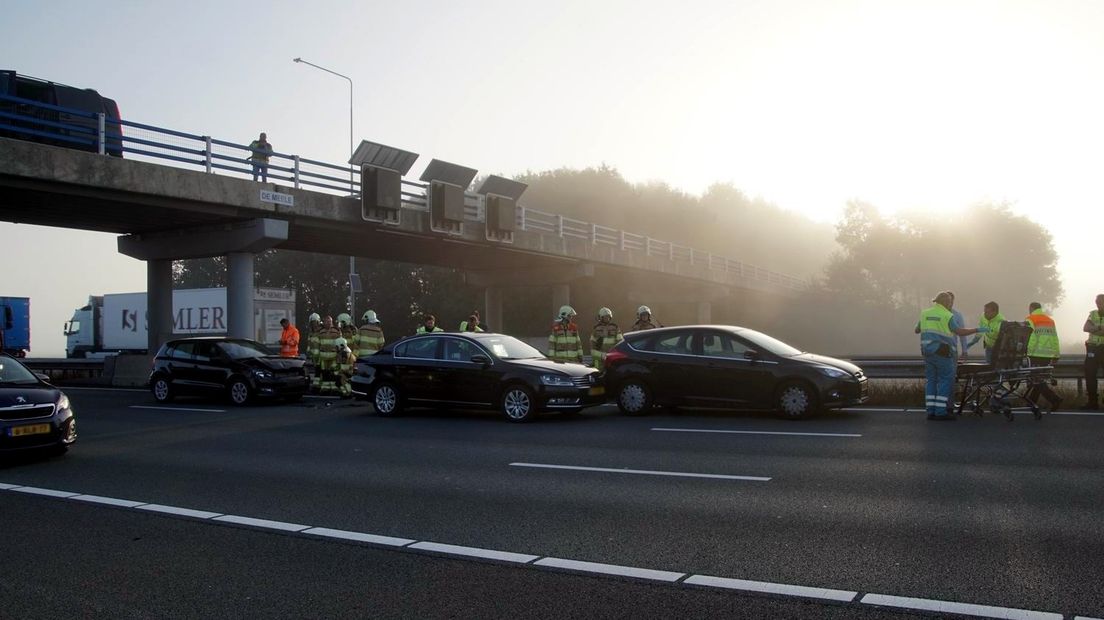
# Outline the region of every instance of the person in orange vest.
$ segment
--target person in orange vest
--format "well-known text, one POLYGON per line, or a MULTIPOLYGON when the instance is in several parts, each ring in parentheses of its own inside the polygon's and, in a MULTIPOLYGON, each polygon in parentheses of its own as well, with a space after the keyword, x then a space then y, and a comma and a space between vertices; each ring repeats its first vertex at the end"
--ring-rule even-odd
MULTIPOLYGON (((1031 302, 1028 315, 1026 321, 1030 323, 1033 330, 1027 345, 1027 355, 1031 366, 1050 366, 1058 359, 1060 354, 1059 341, 1054 320, 1042 310, 1040 302, 1031 302)), ((1029 401, 1036 404, 1040 395, 1045 397, 1050 404, 1049 412, 1056 410, 1061 406, 1062 400, 1051 388, 1047 383, 1034 383, 1024 397, 1029 401)))
POLYGON ((283 329, 279 342, 281 347, 280 352, 280 357, 291 358, 297 358, 299 355, 299 347, 300 335, 298 330, 287 318, 283 318, 280 322, 283 329))

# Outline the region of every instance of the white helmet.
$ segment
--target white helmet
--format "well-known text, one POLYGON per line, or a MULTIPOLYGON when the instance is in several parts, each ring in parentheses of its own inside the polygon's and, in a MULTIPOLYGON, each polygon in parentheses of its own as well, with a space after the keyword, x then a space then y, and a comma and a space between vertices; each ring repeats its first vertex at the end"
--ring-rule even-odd
POLYGON ((649 307, 645 305, 641 305, 637 310, 637 316, 638 318, 645 314, 651 315, 652 313, 649 307))
POLYGON ((338 315, 337 320, 339 326, 351 325, 352 321, 351 316, 347 313, 342 313, 338 315))
POLYGON ((560 308, 558 317, 561 319, 568 318, 572 316, 576 316, 576 312, 570 305, 565 305, 560 308))
POLYGON ((603 307, 598 310, 597 316, 600 319, 604 317, 612 320, 613 316, 612 310, 607 307, 603 307))
POLYGON ((321 318, 319 314, 315 312, 316 313, 311 313, 308 318, 308 322, 312 323, 315 322, 321 322, 321 318))
POLYGON ((347 341, 344 337, 340 337, 335 340, 335 347, 340 350, 349 348, 348 347, 347 341))
POLYGON ((377 314, 374 310, 366 310, 361 319, 369 323, 378 323, 379 321, 377 314))

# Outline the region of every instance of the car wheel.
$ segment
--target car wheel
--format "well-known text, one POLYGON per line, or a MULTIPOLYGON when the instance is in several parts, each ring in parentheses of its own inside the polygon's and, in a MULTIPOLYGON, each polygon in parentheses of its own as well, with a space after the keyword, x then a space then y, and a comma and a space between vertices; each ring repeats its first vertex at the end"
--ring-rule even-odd
POLYGON ((650 388, 643 382, 638 380, 630 380, 622 384, 618 392, 617 404, 621 412, 627 415, 639 416, 649 412, 653 405, 653 399, 650 388))
POLYGON ((164 377, 157 377, 153 382, 151 386, 151 390, 154 397, 157 402, 164 403, 171 401, 174 396, 170 381, 164 377))
POLYGON ((393 416, 400 412, 402 404, 401 400, 401 396, 398 389, 394 384, 388 383, 382 383, 375 388, 372 395, 372 404, 377 414, 381 416, 393 416))
POLYGON ((228 394, 231 402, 237 406, 242 406, 247 404, 250 400, 252 396, 252 391, 249 385, 242 379, 236 378, 231 381, 228 387, 228 394))
POLYGON ((801 419, 811 414, 816 410, 817 402, 815 393, 807 383, 793 381, 783 384, 777 393, 777 408, 783 418, 790 419, 801 419))
POLYGON ((535 418, 536 408, 532 393, 527 387, 520 385, 512 385, 505 390, 500 400, 500 411, 510 422, 525 422, 535 418))

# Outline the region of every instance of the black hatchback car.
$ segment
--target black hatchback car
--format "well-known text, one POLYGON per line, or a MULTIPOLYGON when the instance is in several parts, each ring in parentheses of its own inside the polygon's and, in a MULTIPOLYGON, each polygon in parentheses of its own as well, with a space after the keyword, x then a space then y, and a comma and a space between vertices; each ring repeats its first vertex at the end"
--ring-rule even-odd
POLYGON ((252 340, 221 337, 195 337, 170 341, 163 345, 154 358, 149 384, 155 399, 160 402, 168 402, 178 395, 225 395, 234 405, 245 405, 255 397, 278 397, 293 401, 302 398, 309 388, 309 380, 305 367, 305 360, 297 358, 285 358, 275 355, 262 344, 252 340))
POLYGON ((547 358, 538 350, 515 338, 500 334, 468 333, 437 333, 413 336, 388 345, 374 355, 358 358, 352 383, 354 394, 370 400, 379 416, 395 415, 406 406, 453 406, 463 408, 496 409, 512 422, 530 421, 539 411, 575 412, 605 402, 605 391, 599 379, 598 371, 579 364, 555 362, 547 358))
POLYGON ((868 398, 866 377, 859 367, 847 361, 803 352, 765 334, 741 327, 717 325, 701 325, 663 328, 626 334, 624 340, 607 353, 605 381, 623 414, 638 415, 646 413, 655 405, 713 408, 777 409, 786 418, 801 418, 818 410, 860 404, 868 398))
POLYGON ((68 398, 61 390, 48 383, 17 360, 6 354, 0 354, 0 454, 27 450, 46 449, 63 454, 77 438, 75 417, 68 398))

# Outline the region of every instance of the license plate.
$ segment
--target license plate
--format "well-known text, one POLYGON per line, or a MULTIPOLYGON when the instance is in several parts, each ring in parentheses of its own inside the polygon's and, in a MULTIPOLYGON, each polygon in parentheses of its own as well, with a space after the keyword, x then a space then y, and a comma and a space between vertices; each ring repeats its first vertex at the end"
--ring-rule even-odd
POLYGON ((603 386, 597 386, 595 387, 591 387, 588 391, 588 395, 594 396, 598 395, 602 395, 606 392, 603 386))
POLYGON ((13 427, 9 430, 9 435, 12 437, 16 437, 40 434, 47 434, 51 432, 51 425, 47 424, 38 424, 36 425, 32 425, 13 427))

